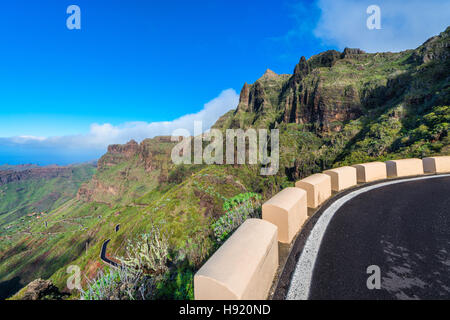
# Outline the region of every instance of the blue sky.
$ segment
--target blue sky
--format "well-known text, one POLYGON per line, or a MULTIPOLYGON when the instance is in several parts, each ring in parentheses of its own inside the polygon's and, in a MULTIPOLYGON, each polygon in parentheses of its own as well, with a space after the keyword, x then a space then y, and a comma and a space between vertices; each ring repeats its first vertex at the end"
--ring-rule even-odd
POLYGON ((195 119, 203 119, 207 128, 222 114, 236 106, 239 92, 244 82, 254 82, 269 68, 278 73, 291 73, 302 54, 307 57, 325 50, 359 46, 371 52, 390 50, 395 51, 418 46, 429 37, 444 30, 449 20, 449 1, 409 1, 406 9, 403 1, 378 1, 382 11, 382 29, 371 32, 365 27, 366 9, 373 1, 332 0, 304 1, 295 0, 273 1, 154 1, 132 0, 16 0, 3 3, 0 12, 0 163, 67 163, 88 160, 101 156, 109 143, 122 143, 132 138, 139 140, 160 134, 169 134, 178 126, 187 126, 195 119), (76 3, 81 9, 81 30, 68 30, 66 26, 66 7, 76 3))

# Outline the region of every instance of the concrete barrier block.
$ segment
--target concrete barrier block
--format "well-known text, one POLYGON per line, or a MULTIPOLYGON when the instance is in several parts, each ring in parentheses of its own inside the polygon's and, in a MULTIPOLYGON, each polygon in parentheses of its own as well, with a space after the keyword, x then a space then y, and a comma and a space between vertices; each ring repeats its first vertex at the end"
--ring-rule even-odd
POLYGON ((450 156, 440 156, 438 157, 429 157, 425 158, 421 161, 423 161, 424 172, 429 173, 450 173, 450 156))
POLYGON ((413 159, 406 159, 398 160, 386 161, 387 175, 389 178, 402 177, 420 175, 424 175, 423 163, 421 159, 411 158, 413 159))
POLYGON ((301 227, 307 218, 308 209, 307 208, 307 196, 306 191, 298 188, 285 188, 265 203, 262 205, 262 218, 265 220, 270 222, 278 227, 278 241, 284 243, 290 243, 301 227))
POLYGON ((259 219, 247 219, 201 268, 194 276, 194 295, 196 300, 262 300, 267 298, 271 286, 278 267, 278 252, 277 227, 270 222, 259 219))
POLYGON ((329 170, 323 172, 331 177, 331 187, 333 191, 340 191, 356 185, 357 183, 357 169, 349 166, 344 166, 346 167, 342 167, 329 170))
POLYGON ((307 203, 308 207, 312 208, 316 208, 322 204, 326 200, 331 196, 331 176, 324 174, 315 174, 308 177, 297 182, 296 182, 295 186, 304 190, 307 192, 307 203))
POLYGON ((357 181, 360 183, 366 183, 378 180, 386 179, 387 175, 386 164, 382 162, 373 162, 369 163, 359 164, 351 166, 357 169, 357 181))

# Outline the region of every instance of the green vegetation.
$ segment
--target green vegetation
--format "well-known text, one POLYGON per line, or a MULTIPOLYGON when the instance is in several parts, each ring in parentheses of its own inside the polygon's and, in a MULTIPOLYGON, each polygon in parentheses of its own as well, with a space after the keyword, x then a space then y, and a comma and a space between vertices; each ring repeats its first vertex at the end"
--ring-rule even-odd
POLYGON ((257 200, 261 200, 261 196, 259 194, 252 192, 249 192, 245 193, 239 194, 231 198, 226 200, 223 205, 223 209, 226 211, 232 210, 232 209, 236 208, 236 206, 240 205, 246 202, 249 202, 257 200))
POLYGON ((71 168, 67 172, 67 174, 49 179, 44 177, 33 177, 8 183, 0 187, 0 240, 0 252, 8 247, 11 243, 11 237, 15 237, 19 234, 24 234, 28 232, 31 224, 38 220, 43 222, 46 217, 53 210, 61 206, 75 196, 82 183, 90 179, 95 172, 95 168, 91 165, 79 165, 71 168))
POLYGON ((153 230, 149 233, 142 234, 138 240, 133 242, 134 241, 129 240, 126 248, 126 257, 120 257, 119 260, 122 264, 128 268, 141 271, 146 274, 159 275, 164 274, 167 270, 167 263, 169 252, 167 237, 163 236, 158 229, 153 228, 153 230))
POLYGON ((449 149, 450 139, 448 135, 450 114, 450 108, 447 106, 434 106, 423 114, 406 115, 402 107, 393 108, 384 113, 374 121, 369 122, 366 126, 366 131, 360 135, 353 145, 347 147, 341 155, 342 160, 338 161, 335 165, 337 166, 359 162, 365 162, 379 160, 383 161, 394 159, 416 157, 421 158, 434 155, 445 154, 449 154, 449 149))
POLYGON ((250 218, 261 218, 261 195, 250 192, 248 193, 243 193, 226 200, 223 206, 226 212, 216 221, 212 225, 215 237, 218 243, 219 244, 223 243, 244 221, 250 218))
POLYGON ((81 300, 147 300, 151 298, 153 285, 150 278, 137 271, 121 266, 121 267, 104 271, 100 270, 96 278, 88 284, 88 288, 84 291, 81 292, 81 300))
POLYGON ((92 281, 88 282, 86 290, 81 292, 81 299, 88 300, 137 300, 160 299, 193 299, 193 271, 183 251, 176 251, 168 247, 167 239, 157 228, 153 228, 151 232, 143 234, 132 241, 128 241, 124 258, 117 258, 121 262, 118 268, 112 269, 107 272, 100 271, 96 278, 92 281))
POLYGON ((81 165, 72 168, 69 176, 64 176, 48 179, 39 177, 13 182, 0 186, 0 228, 29 214, 34 213, 48 212, 58 207, 68 200, 73 198, 82 183, 90 179, 95 172, 95 168, 90 165, 81 165))

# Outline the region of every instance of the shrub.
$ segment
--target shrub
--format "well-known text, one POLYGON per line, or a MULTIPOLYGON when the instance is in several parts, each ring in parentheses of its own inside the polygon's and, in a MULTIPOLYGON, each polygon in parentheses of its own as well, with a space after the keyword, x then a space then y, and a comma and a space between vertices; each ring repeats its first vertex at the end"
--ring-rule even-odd
POLYGON ((121 263, 127 267, 134 270, 139 271, 145 274, 150 274, 154 276, 158 276, 164 274, 168 269, 167 265, 169 254, 168 240, 166 236, 162 234, 158 228, 152 228, 152 232, 143 234, 139 238, 134 241, 128 240, 125 257, 117 258, 121 263))
POLYGON ((189 268, 180 267, 173 272, 166 274, 164 278, 156 284, 156 299, 183 300, 194 300, 194 280, 194 272, 189 268))
POLYGON ((256 193, 250 192, 246 193, 243 193, 226 200, 223 205, 223 210, 228 211, 243 203, 248 201, 261 200, 261 195, 256 193))
POLYGON ((106 272, 100 270, 97 276, 94 280, 88 282, 88 287, 85 291, 81 291, 81 300, 147 300, 152 298, 154 285, 152 279, 141 272, 122 265, 119 267, 114 269, 110 269, 106 272))
POLYGON ((193 234, 191 238, 187 240, 183 247, 178 250, 178 255, 177 255, 175 263, 181 263, 185 261, 189 264, 189 266, 197 270, 209 256, 213 248, 210 237, 209 235, 202 232, 198 232, 193 234))
POLYGON ((150 233, 146 233, 132 241, 127 242, 125 257, 118 258, 122 265, 118 268, 110 269, 106 272, 100 271, 95 279, 88 282, 88 288, 81 292, 81 299, 86 300, 136 300, 159 299, 194 299, 193 284, 194 273, 208 256, 212 248, 208 236, 204 234, 193 236, 184 247, 174 251, 168 247, 168 239, 155 227, 150 233))
POLYGON ((260 202, 261 196, 257 194, 248 193, 248 194, 239 195, 231 199, 224 204, 224 209, 227 202, 230 209, 212 225, 214 235, 218 243, 224 242, 232 233, 235 230, 246 220, 250 218, 259 218, 261 215, 261 206, 260 202))

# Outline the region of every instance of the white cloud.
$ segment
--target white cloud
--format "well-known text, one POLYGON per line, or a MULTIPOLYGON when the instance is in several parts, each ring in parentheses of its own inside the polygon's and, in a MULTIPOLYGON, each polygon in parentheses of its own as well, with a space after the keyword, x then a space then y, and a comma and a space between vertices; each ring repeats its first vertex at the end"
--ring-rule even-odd
POLYGON ((360 48, 368 52, 375 52, 390 51, 394 52, 416 48, 432 36, 436 35, 445 30, 450 20, 450 1, 432 0, 425 1, 421 0, 372 0, 368 1, 352 0, 317 0, 322 13, 314 32, 315 36, 319 38, 327 45, 337 46, 341 50, 346 47, 360 48), (365 12, 369 5, 378 5, 381 10, 381 29, 369 30, 366 26, 366 20, 370 15, 365 12))
POLYGON ((181 128, 193 132, 193 127, 194 121, 202 121, 204 131, 208 130, 220 116, 231 110, 236 108, 239 100, 239 95, 232 89, 228 89, 221 92, 219 96, 205 104, 202 110, 196 113, 185 115, 172 121, 156 122, 131 122, 116 126, 107 123, 103 124, 91 124, 89 134, 81 135, 46 137, 22 136, 6 138, 0 138, 0 149, 7 148, 9 152, 25 148, 36 150, 42 150, 43 153, 54 154, 66 154, 76 152, 81 152, 91 156, 97 152, 103 152, 108 145, 125 143, 132 139, 139 141, 144 139, 162 135, 171 135, 174 130, 181 128))

